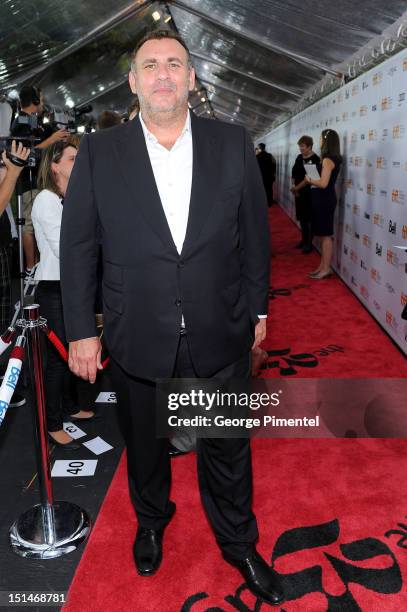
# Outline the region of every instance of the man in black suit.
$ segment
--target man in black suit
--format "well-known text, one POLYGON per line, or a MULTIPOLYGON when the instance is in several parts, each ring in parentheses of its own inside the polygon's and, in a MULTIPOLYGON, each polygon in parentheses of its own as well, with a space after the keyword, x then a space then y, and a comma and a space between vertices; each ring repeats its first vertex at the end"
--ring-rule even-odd
MULTIPOLYGON (((104 328, 120 409, 127 411, 126 437, 130 491, 139 523, 133 553, 139 575, 153 575, 161 562, 163 532, 175 511, 175 504, 169 500, 171 472, 167 440, 156 438, 154 402, 157 378, 229 377, 248 378, 250 371, 250 350, 264 339, 267 313, 269 274, 269 241, 265 195, 251 142, 243 128, 198 118, 188 110, 188 92, 194 88, 194 72, 187 47, 179 36, 166 30, 147 34, 134 51, 129 81, 140 102, 140 116, 123 125, 85 137, 76 160, 64 206, 61 237, 61 276, 70 368, 78 375, 94 383, 102 349, 96 333, 93 308, 96 285, 96 268, 99 240, 103 251, 104 328)), ((202 502, 225 559, 239 570, 254 594, 271 603, 280 603, 284 597, 277 577, 254 548, 258 535, 256 520, 251 508, 252 486, 250 448, 248 439, 200 439, 197 444, 198 472, 202 502)))
POLYGON ((266 151, 266 147, 265 143, 259 143, 256 149, 257 162, 258 162, 269 206, 271 206, 274 201, 273 192, 273 186, 276 176, 276 162, 274 157, 266 151))

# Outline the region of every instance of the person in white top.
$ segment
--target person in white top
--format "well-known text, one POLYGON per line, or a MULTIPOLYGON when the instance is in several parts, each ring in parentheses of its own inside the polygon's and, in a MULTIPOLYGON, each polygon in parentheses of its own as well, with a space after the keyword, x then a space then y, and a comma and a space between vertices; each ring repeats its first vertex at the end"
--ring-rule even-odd
MULTIPOLYGON (((45 317, 49 326, 56 334, 62 342, 66 343, 60 284, 59 248, 60 232, 64 197, 77 152, 77 148, 66 142, 59 142, 50 146, 45 152, 39 170, 38 183, 41 190, 33 202, 32 218, 36 239, 40 254, 40 261, 35 274, 35 280, 39 281, 36 297, 40 305, 41 315, 45 317)), ((51 344, 47 342, 47 353, 45 379, 47 423, 49 435, 53 443, 67 450, 74 450, 80 447, 63 428, 64 415, 69 415, 68 421, 87 420, 95 417, 94 412, 78 409, 78 393, 77 382, 83 384, 73 376, 68 367, 51 344)))

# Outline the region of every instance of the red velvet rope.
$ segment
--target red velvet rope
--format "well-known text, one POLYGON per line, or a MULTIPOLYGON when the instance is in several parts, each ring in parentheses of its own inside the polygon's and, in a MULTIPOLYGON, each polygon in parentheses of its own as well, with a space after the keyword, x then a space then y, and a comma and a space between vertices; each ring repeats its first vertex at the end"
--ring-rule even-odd
MULTIPOLYGON (((42 328, 47 337, 56 349, 64 361, 68 362, 68 354, 67 350, 64 345, 54 332, 47 327, 49 326, 43 326, 42 328)), ((109 362, 110 358, 108 356, 102 363, 102 369, 106 368, 109 362)))

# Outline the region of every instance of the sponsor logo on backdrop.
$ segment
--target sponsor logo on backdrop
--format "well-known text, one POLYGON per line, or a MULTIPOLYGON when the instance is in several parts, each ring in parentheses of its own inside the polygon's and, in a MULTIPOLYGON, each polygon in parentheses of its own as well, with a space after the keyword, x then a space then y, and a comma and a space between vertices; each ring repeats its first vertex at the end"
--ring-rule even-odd
POLYGON ((359 233, 355 231, 354 234, 355 238, 359 240, 360 239, 360 235, 359 233))
POLYGON ((400 92, 399 95, 398 102, 400 107, 404 101, 405 103, 406 97, 406 92, 400 92))
POLYGON ((364 234, 362 238, 363 245, 368 248, 370 249, 371 247, 371 237, 366 234, 364 234))
POLYGON ((370 159, 366 159, 366 163, 367 167, 372 168, 373 166, 373 164, 370 159))
POLYGON ((344 245, 343 248, 344 254, 347 255, 348 255, 348 253, 349 249, 347 245, 344 245))
POLYGON ((362 90, 364 90, 369 87, 369 85, 367 81, 363 81, 362 86, 362 90))
POLYGON ((370 220, 370 213, 369 213, 365 211, 364 213, 364 217, 366 220, 370 220))
POLYGON ((376 168, 379 169, 386 169, 387 167, 387 161, 385 157, 381 156, 376 158, 376 168))
POLYGON ((397 222, 394 222, 393 224, 392 220, 389 220, 389 224, 388 229, 389 233, 396 235, 397 226, 397 222))
POLYGON ((385 127, 382 131, 382 138, 381 136, 382 141, 386 141, 388 137, 389 133, 388 129, 386 128, 385 127))
POLYGON ((401 306, 403 307, 407 305, 407 294, 401 293, 401 306))
POLYGON ((350 140, 352 144, 353 142, 353 144, 357 142, 358 138, 357 136, 357 132, 353 132, 352 131, 351 136, 350 140))
POLYGON ((375 268, 371 268, 370 273, 371 278, 375 283, 380 285, 381 283, 381 276, 379 271, 375 268))
POLYGON ((377 133, 376 129, 369 129, 368 134, 368 140, 371 141, 376 141, 377 139, 377 133))
POLYGON ((352 96, 355 96, 359 94, 359 84, 358 86, 357 84, 352 87, 352 96))
POLYGON ((391 66, 387 72, 387 74, 391 77, 393 77, 396 72, 398 71, 397 66, 391 66))
POLYGON ((376 191, 376 186, 374 184, 370 183, 368 185, 367 183, 366 191, 368 195, 375 195, 376 191))
POLYGON ((350 224, 346 223, 345 226, 345 232, 350 235, 352 235, 353 234, 352 227, 350 224))
POLYGON ((377 104, 373 104, 371 108, 372 111, 375 112, 377 111, 377 104))
POLYGON ((368 112, 368 108, 367 105, 362 105, 359 109, 359 114, 361 117, 366 116, 367 116, 368 112))
POLYGON ((348 112, 343 112, 342 115, 342 121, 344 122, 348 120, 348 116, 349 116, 348 112))
POLYGON ((381 310, 381 305, 375 300, 374 299, 373 303, 376 309, 376 310, 380 312, 381 310))
POLYGON ((345 180, 344 183, 346 189, 351 189, 353 186, 353 180, 350 178, 349 178, 345 180))
POLYGON ((360 265, 363 270, 367 271, 367 267, 364 261, 361 258, 360 262, 360 265))
POLYGON ((386 198, 387 198, 388 193, 387 190, 381 189, 380 192, 380 196, 386 198))
POLYGON ((344 264, 342 267, 342 272, 344 277, 347 278, 349 277, 349 273, 348 269, 344 264))
POLYGON ((351 281, 352 285, 355 285, 353 286, 358 287, 358 284, 354 276, 351 276, 351 281))
POLYGON ((381 257, 382 256, 383 248, 380 244, 376 242, 375 251, 376 255, 381 257))
POLYGON ((381 108, 383 111, 386 110, 390 110, 392 107, 392 98, 388 97, 386 97, 381 100, 381 108))
POLYGON ((364 299, 369 300, 369 293, 366 287, 362 285, 360 288, 360 293, 364 299))
POLYGON ((378 213, 374 213, 373 216, 373 221, 374 225, 376 225, 382 228, 384 227, 384 221, 385 223, 384 217, 382 214, 378 213))
POLYGON ((353 214, 358 215, 359 217, 360 213, 360 206, 357 204, 353 204, 352 208, 353 212, 353 214))
POLYGON ((395 168, 401 168, 401 162, 396 160, 392 162, 392 167, 395 168))
POLYGON ((383 76, 382 72, 378 72, 374 74, 372 80, 373 85, 376 86, 380 84, 382 80, 383 76))
POLYGON ((386 256, 386 262, 396 267, 398 267, 399 263, 399 259, 397 253, 396 253, 391 249, 387 249, 386 256))
POLYGON ((405 128, 404 124, 398 124, 394 126, 393 125, 392 134, 392 138, 395 139, 401 139, 404 137, 405 133, 405 128))
POLYGON ((388 282, 386 282, 386 286, 385 284, 387 290, 390 294, 394 294, 395 292, 395 290, 393 286, 388 282))
POLYGON ((358 259, 358 256, 356 252, 352 249, 351 248, 350 254, 350 258, 353 263, 357 263, 358 259))
POLYGON ((395 331, 397 331, 398 327, 398 323, 395 316, 394 315, 391 311, 387 310, 386 311, 386 324, 390 327, 395 331))
POLYGON ((406 240, 407 240, 407 225, 403 225, 402 230, 402 238, 406 240))
POLYGON ((356 167, 362 167, 363 163, 363 158, 360 156, 352 156, 350 159, 350 165, 352 165, 356 167))
POLYGON ((405 202, 405 193, 400 189, 393 189, 392 192, 392 202, 395 202, 400 204, 404 204, 405 202))

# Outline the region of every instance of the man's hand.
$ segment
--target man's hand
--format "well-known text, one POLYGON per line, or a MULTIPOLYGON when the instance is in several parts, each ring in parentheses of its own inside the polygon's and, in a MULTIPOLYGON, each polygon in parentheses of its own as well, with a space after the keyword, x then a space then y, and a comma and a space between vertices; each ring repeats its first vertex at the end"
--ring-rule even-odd
POLYGON ((101 344, 98 337, 93 337, 74 341, 69 343, 69 367, 74 374, 93 384, 95 382, 97 371, 102 369, 101 358, 101 344))
POLYGON ((255 339, 252 348, 252 350, 256 348, 263 342, 266 337, 266 318, 263 318, 258 320, 258 322, 255 327, 255 339))
MULTIPOLYGON (((16 157, 20 159, 26 161, 30 153, 30 149, 23 146, 21 142, 18 143, 18 147, 15 140, 13 140, 11 147, 11 154, 16 157)), ((21 172, 23 168, 12 163, 12 162, 7 156, 6 151, 3 151, 2 155, 2 159, 6 167, 8 172, 15 177, 18 177, 21 172)))
POLYGON ((295 195, 297 195, 297 190, 295 186, 294 186, 290 188, 290 192, 295 195))
POLYGON ((54 144, 59 141, 65 141, 69 138, 70 134, 68 130, 64 128, 62 128, 52 134, 45 140, 37 145, 36 144, 36 148, 40 149, 44 149, 53 144, 54 144))

